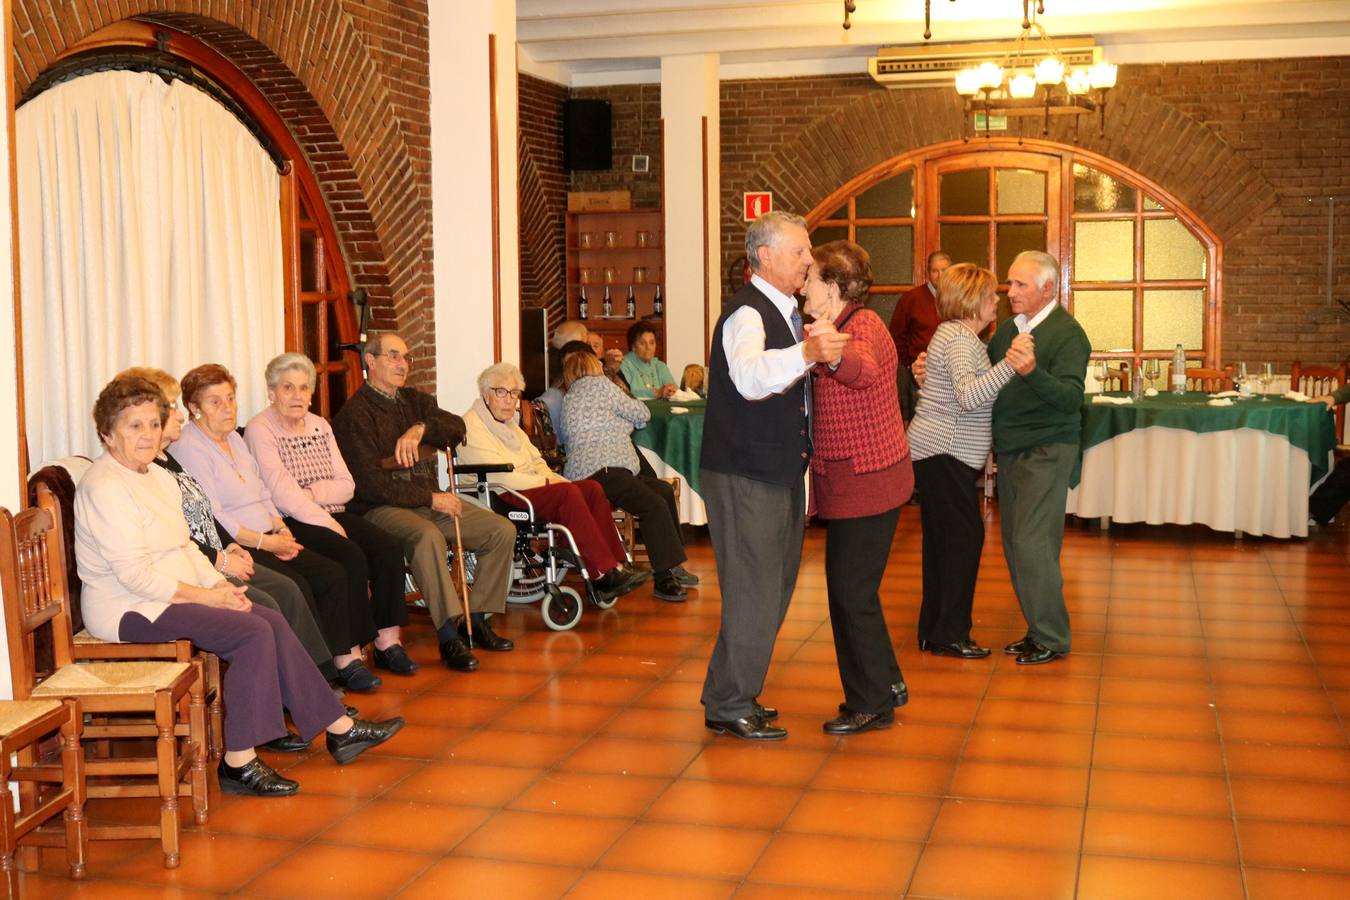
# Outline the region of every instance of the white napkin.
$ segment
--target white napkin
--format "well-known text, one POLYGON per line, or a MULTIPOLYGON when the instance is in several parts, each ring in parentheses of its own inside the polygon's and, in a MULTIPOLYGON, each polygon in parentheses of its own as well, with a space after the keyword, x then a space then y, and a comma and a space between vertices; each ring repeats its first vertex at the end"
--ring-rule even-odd
POLYGON ((1231 390, 1227 390, 1225 391, 1213 393, 1209 395, 1211 399, 1232 398, 1237 398, 1241 396, 1237 391, 1231 390))
POLYGON ((1149 387, 1144 391, 1144 396, 1150 398, 1158 396, 1159 392, 1156 388, 1149 387))
POLYGON ((1298 402, 1313 402, 1314 399, 1299 391, 1293 390, 1289 390, 1283 396, 1282 398, 1298 402))
POLYGON ((1211 399, 1207 401, 1207 405, 1213 407, 1230 407, 1234 405, 1233 400, 1227 397, 1223 398, 1211 399))
POLYGON ((696 401, 701 399, 698 394, 692 391, 682 389, 678 389, 669 399, 673 401, 684 402, 696 401))
POLYGON ((1125 405, 1132 405, 1133 400, 1132 397, 1117 397, 1101 394, 1093 395, 1092 402, 1094 404, 1125 405))
POLYGON ((674 406, 669 409, 672 414, 684 414, 689 412, 689 409, 684 407, 674 407, 674 406))

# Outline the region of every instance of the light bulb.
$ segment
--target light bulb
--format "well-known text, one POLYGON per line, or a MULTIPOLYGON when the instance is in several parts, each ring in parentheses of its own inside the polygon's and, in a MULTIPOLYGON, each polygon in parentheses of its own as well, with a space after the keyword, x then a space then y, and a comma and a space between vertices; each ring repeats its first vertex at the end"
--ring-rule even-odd
POLYGON ((996 89, 1002 84, 1003 76, 1003 68, 997 64, 992 62, 984 62, 979 65, 977 71, 980 78, 981 87, 985 89, 996 89))
POLYGON ((1035 75, 1037 83, 1044 85, 1054 85, 1062 82, 1064 75, 1064 65, 1061 59, 1054 57, 1048 57, 1039 61, 1035 66, 1035 75))
POLYGON ((1022 99, 1034 97, 1036 90, 1036 80, 1031 74, 1025 71, 1020 71, 1012 77, 1009 83, 1009 91, 1012 97, 1022 99))
POLYGON ((1108 89, 1115 86, 1117 75, 1117 65, 1105 61, 1101 61, 1094 64, 1089 71, 1089 75, 1091 87, 1097 89, 1108 89))
POLYGON ((1084 69, 1074 69, 1068 76, 1065 83, 1068 93, 1072 95, 1081 95, 1087 93, 1091 86, 1091 81, 1088 71, 1084 69))
POLYGON ((975 68, 967 68, 958 72, 955 77, 956 91, 961 96, 968 97, 976 95, 981 87, 981 79, 980 74, 975 68))

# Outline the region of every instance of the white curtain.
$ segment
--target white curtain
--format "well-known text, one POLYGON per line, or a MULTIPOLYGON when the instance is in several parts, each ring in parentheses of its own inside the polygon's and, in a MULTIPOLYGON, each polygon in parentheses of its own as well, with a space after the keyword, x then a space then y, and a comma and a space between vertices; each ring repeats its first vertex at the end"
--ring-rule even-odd
POLYGON ((25 406, 30 458, 35 465, 71 454, 97 455, 101 448, 90 415, 99 390, 121 369, 134 365, 157 366, 178 377, 206 361, 226 365, 237 380, 241 424, 266 402, 262 367, 283 348, 283 277, 277 168, 255 139, 229 111, 197 88, 151 74, 116 71, 86 75, 47 90, 17 110, 16 123, 25 406))

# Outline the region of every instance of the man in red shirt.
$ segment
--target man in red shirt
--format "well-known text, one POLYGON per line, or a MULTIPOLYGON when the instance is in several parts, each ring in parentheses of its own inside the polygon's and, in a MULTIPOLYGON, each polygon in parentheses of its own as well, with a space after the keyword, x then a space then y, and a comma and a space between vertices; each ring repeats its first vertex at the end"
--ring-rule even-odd
POLYGON ((910 370, 917 356, 925 351, 940 321, 936 308, 937 279, 951 264, 951 256, 940 250, 929 254, 927 261, 927 281, 906 292, 896 304, 889 327, 898 352, 899 363, 897 371, 900 408, 906 425, 913 418, 917 401, 917 388, 910 370))

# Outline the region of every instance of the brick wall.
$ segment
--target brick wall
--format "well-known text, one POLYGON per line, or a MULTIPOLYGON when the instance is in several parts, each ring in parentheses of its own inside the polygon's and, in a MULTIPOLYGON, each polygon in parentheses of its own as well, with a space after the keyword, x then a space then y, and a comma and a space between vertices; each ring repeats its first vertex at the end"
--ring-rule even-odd
POLYGON ((571 93, 572 98, 609 100, 612 105, 613 143, 613 168, 608 171, 571 173, 571 191, 598 191, 626 189, 632 193, 633 208, 661 208, 663 192, 661 110, 660 86, 653 84, 574 89, 571 93), (637 153, 649 156, 649 170, 645 173, 633 173, 632 160, 637 153))
POLYGON ((521 305, 547 308, 549 331, 566 317, 563 281, 565 267, 564 232, 568 176, 563 167, 562 123, 563 105, 568 97, 568 87, 523 74, 518 77, 519 115, 519 160, 520 176, 519 199, 520 290, 521 305))
MULTIPOLYGON (((20 94, 60 53, 91 32, 132 15, 192 34, 235 63, 283 115, 315 173, 339 236, 352 283, 369 291, 375 326, 401 328, 420 359, 434 361, 430 346, 433 334, 429 110, 427 88, 429 59, 426 0, 254 0, 231 3, 201 0, 13 0, 15 91, 20 94)), ((433 361, 415 369, 413 380, 420 385, 434 385, 433 361)))

